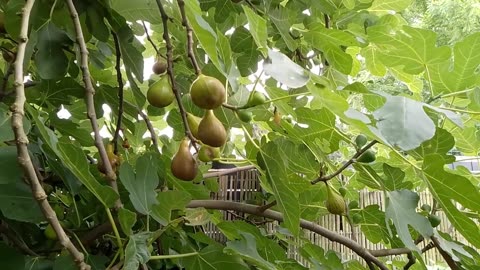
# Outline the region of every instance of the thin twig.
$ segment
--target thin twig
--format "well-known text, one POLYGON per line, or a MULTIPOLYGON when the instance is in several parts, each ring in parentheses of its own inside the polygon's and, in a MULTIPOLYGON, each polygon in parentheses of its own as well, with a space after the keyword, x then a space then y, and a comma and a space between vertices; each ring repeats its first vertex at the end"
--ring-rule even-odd
POLYGON ((163 37, 165 41, 167 50, 167 72, 171 81, 172 91, 174 92, 179 109, 182 119, 185 131, 185 135, 191 140, 192 144, 198 153, 198 147, 195 142, 197 141, 193 136, 190 130, 188 125, 186 112, 182 103, 180 92, 178 90, 177 85, 173 71, 173 47, 170 40, 168 28, 168 21, 169 19, 163 6, 160 0, 156 0, 156 2, 160 12, 163 24, 163 37))
POLYGON ((155 51, 157 56, 161 54, 160 53, 157 47, 151 38, 151 37, 148 32, 148 28, 146 26, 144 21, 142 19, 142 24, 144 28, 147 39, 150 43, 154 49, 155 51))
MULTIPOLYGON (((113 170, 111 165, 100 133, 95 110, 94 101, 94 97, 95 91, 90 76, 90 72, 88 66, 88 55, 89 53, 84 38, 78 14, 72 0, 67 0, 67 4, 72 18, 76 34, 76 40, 80 50, 80 67, 82 71, 85 90, 87 110, 87 115, 90 120, 95 139, 95 145, 99 152, 100 158, 104 167, 106 177, 111 187, 118 193, 118 188, 116 180, 117 178, 116 174, 113 170)), ((115 209, 123 208, 120 198, 118 198, 115 203, 115 209)))
POLYGON ((197 76, 201 74, 201 71, 197 61, 196 62, 195 54, 193 48, 194 41, 193 40, 193 33, 192 29, 189 24, 187 18, 185 11, 185 4, 184 0, 177 0, 177 1, 180 11, 182 19, 182 24, 185 28, 187 33, 187 48, 188 56, 191 62, 197 76))
MULTIPOLYGON (((378 259, 374 256, 366 249, 359 244, 346 237, 342 236, 335 232, 327 229, 313 222, 302 219, 300 219, 300 227, 316 233, 330 240, 341 244, 350 249, 365 260, 367 263, 371 262, 379 268, 383 270, 388 270, 388 268, 378 259)), ((238 212, 242 212, 275 220, 282 222, 284 219, 283 214, 277 211, 267 210, 262 213, 258 213, 258 206, 229 201, 209 200, 192 200, 187 206, 187 208, 201 208, 221 210, 233 210, 238 212)))
POLYGON ((374 140, 368 144, 361 149, 356 152, 354 156, 340 167, 338 170, 333 173, 329 175, 321 176, 312 181, 311 180, 311 184, 315 184, 319 182, 326 182, 331 179, 335 177, 345 170, 347 168, 356 161, 356 159, 378 142, 379 141, 374 140))
POLYGON ((139 114, 144 120, 151 135, 152 144, 153 144, 158 151, 158 147, 159 148, 157 136, 155 132, 154 128, 148 116, 140 109, 138 111, 139 114))
POLYGON ((118 111, 118 116, 115 132, 113 138, 114 150, 114 154, 118 154, 118 139, 119 139, 122 122, 123 112, 124 100, 123 95, 124 89, 124 85, 121 72, 121 55, 120 44, 118 40, 118 37, 115 32, 112 31, 112 34, 114 42, 116 55, 116 63, 115 67, 118 86, 118 100, 119 104, 118 111))
POLYGON ((47 200, 47 196, 36 174, 35 169, 29 154, 27 146, 29 142, 27 137, 23 128, 24 106, 26 101, 24 87, 23 61, 24 61, 26 46, 28 39, 28 30, 30 13, 35 0, 27 0, 22 10, 22 14, 16 60, 14 68, 15 88, 16 94, 15 103, 11 106, 12 116, 12 129, 15 135, 17 150, 18 162, 22 167, 31 187, 33 195, 40 207, 45 217, 51 225, 55 232, 61 245, 67 249, 80 269, 85 270, 91 269, 89 265, 85 263, 83 254, 75 247, 66 234, 61 225, 54 211, 47 200))
POLYGON ((261 213, 268 209, 269 209, 277 204, 277 201, 275 200, 267 204, 262 206, 258 206, 257 209, 259 213, 261 213))
POLYGON ((6 222, 2 220, 1 222, 0 220, 0 234, 2 234, 15 246, 22 252, 25 254, 32 256, 38 257, 39 255, 37 254, 28 247, 21 237, 14 232, 16 231, 11 230, 6 222))
POLYGON ((324 14, 325 29, 326 27, 327 29, 330 28, 330 17, 326 14, 324 14))
POLYGON ((224 108, 231 109, 229 110, 235 111, 241 108, 242 107, 232 105, 227 103, 223 103, 222 105, 224 108))

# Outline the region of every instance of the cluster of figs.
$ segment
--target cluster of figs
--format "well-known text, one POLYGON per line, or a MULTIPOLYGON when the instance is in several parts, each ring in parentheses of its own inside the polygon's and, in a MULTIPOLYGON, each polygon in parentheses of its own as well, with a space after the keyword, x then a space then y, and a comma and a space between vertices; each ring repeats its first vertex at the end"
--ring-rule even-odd
MULTIPOLYGON (((208 162, 220 157, 220 148, 227 142, 227 132, 221 121, 216 117, 213 110, 221 106, 225 102, 226 96, 226 90, 223 84, 216 78, 202 74, 199 74, 190 87, 190 96, 193 103, 198 107, 205 110, 203 117, 201 118, 187 112, 186 115, 188 126, 193 137, 200 142, 200 148, 198 154, 198 159, 203 162, 208 162)), ((157 60, 153 67, 153 73, 160 75, 159 80, 153 83, 149 88, 147 92, 147 99, 150 104, 155 107, 163 108, 171 104, 175 98, 169 77, 165 75, 167 68, 165 61, 157 60)), ((188 137, 184 137, 178 149, 171 162, 171 172, 176 178, 187 181, 193 180, 197 174, 197 163, 195 158, 190 151, 190 141, 188 137)), ((253 91, 247 103, 244 108, 256 106, 265 103, 265 97, 263 94, 253 91)), ((236 113, 240 120, 247 122, 251 121, 252 117, 251 113, 243 110, 236 110, 236 113)))

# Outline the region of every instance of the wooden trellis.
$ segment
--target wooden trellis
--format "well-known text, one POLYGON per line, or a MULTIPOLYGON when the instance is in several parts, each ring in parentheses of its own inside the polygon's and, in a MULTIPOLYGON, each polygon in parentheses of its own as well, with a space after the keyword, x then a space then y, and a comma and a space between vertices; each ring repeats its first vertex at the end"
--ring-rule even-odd
MULTIPOLYGON (((262 192, 257 171, 250 166, 243 168, 209 171, 208 177, 217 176, 219 187, 218 192, 212 194, 210 199, 240 202, 244 202, 255 199, 256 193, 262 192)), ((386 248, 381 243, 375 244, 369 241, 361 232, 360 227, 351 228, 344 217, 332 215, 326 215, 318 218, 316 223, 326 228, 346 237, 356 239, 359 244, 368 249, 381 249, 386 248)), ((342 245, 331 241, 313 232, 307 230, 303 230, 303 236, 311 242, 327 250, 332 250, 338 253, 345 260, 356 259, 359 257, 349 249, 342 245)), ((383 192, 375 191, 368 191, 367 189, 359 191, 359 204, 361 208, 374 204, 378 204, 383 212, 384 200, 383 192)), ((467 243, 464 237, 456 231, 455 231, 443 212, 440 211, 436 214, 441 218, 441 222, 438 228, 440 231, 447 232, 451 235, 452 239, 463 243, 467 243)), ((219 242, 226 242, 226 238, 215 225, 210 223, 204 226, 204 232, 209 236, 219 242)), ((424 259, 427 265, 433 265, 437 262, 442 261, 442 257, 436 249, 431 249, 423 254, 424 259)), ((288 250, 288 256, 306 265, 307 263, 294 247, 302 245, 298 243, 300 245, 291 245, 288 250)), ((433 197, 427 192, 419 193, 420 198, 419 205, 426 204, 433 205, 433 197)), ((243 213, 235 213, 227 211, 223 212, 225 220, 234 220, 246 218, 243 213)), ((267 223, 267 232, 273 233, 278 223, 276 222, 267 223)), ((392 256, 389 260, 406 260, 405 256, 392 256)), ((419 248, 424 248, 420 244, 419 248)))

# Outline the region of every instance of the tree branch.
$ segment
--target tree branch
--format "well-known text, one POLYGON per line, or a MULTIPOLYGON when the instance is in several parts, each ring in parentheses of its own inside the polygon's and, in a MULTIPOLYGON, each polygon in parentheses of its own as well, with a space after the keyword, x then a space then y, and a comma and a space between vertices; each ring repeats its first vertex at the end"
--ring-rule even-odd
POLYGON ((15 135, 18 157, 18 161, 24 171, 32 190, 33 195, 40 207, 45 217, 51 225, 58 237, 59 243, 69 251, 79 268, 83 270, 89 270, 90 266, 84 262, 84 256, 72 243, 61 226, 59 221, 54 211, 47 200, 47 196, 37 176, 27 147, 28 139, 23 128, 24 106, 26 101, 24 87, 23 61, 24 61, 26 46, 28 39, 28 30, 30 13, 35 0, 27 0, 22 10, 21 22, 18 47, 16 60, 14 65, 15 91, 16 94, 15 101, 11 108, 12 114, 12 129, 15 135))
POLYGON ((407 254, 408 261, 406 265, 404 266, 403 270, 407 270, 416 263, 416 259, 414 255, 411 252, 407 254))
POLYGON ((198 153, 198 147, 195 142, 197 141, 193 136, 190 130, 188 125, 186 112, 183 106, 180 93, 178 90, 177 85, 173 71, 173 47, 170 40, 168 28, 168 17, 164 8, 160 0, 156 0, 157 5, 160 12, 163 24, 163 37, 165 41, 167 50, 167 72, 171 81, 172 91, 174 92, 179 109, 182 119, 185 131, 185 135, 191 140, 192 144, 198 153))
POLYGON ((365 152, 377 143, 379 142, 375 140, 374 140, 368 144, 361 149, 356 152, 354 156, 340 167, 338 170, 331 174, 330 175, 320 176, 312 181, 311 180, 311 184, 315 184, 319 182, 326 182, 340 174, 342 172, 352 164, 356 161, 356 159, 362 155, 365 152))
POLYGON ((201 74, 201 71, 199 66, 196 60, 195 55, 193 48, 194 41, 193 40, 193 33, 192 29, 189 24, 187 18, 185 11, 185 4, 184 0, 177 0, 177 1, 180 11, 182 19, 182 24, 185 28, 187 33, 187 46, 188 56, 191 62, 197 76, 201 74))
MULTIPOLYGON (((102 160, 106 177, 111 187, 118 193, 118 188, 116 180, 117 178, 116 174, 113 170, 111 165, 100 133, 95 110, 94 101, 94 97, 95 91, 90 76, 90 72, 88 66, 88 55, 89 53, 84 38, 78 14, 72 0, 67 0, 67 4, 72 18, 76 34, 76 41, 80 49, 80 67, 82 71, 85 90, 87 110, 87 115, 90 120, 95 139, 95 145, 99 152, 100 158, 102 160)), ((120 198, 115 203, 115 208, 117 209, 123 207, 120 198)))
MULTIPOLYGON (((347 238, 307 220, 301 219, 300 222, 300 227, 316 233, 334 242, 340 243, 353 251, 368 263, 372 263, 382 270, 389 270, 386 266, 366 249, 357 243, 348 238, 347 238)), ((278 212, 270 210, 266 210, 263 212, 258 212, 258 206, 228 201, 208 200, 192 200, 187 206, 187 208, 198 208, 202 207, 208 209, 225 210, 232 210, 242 212, 276 220, 282 222, 284 218, 282 214, 278 212)))
POLYGON ((123 97, 124 85, 121 72, 121 55, 120 44, 118 40, 118 37, 115 32, 111 31, 114 41, 116 56, 116 63, 115 67, 118 86, 118 96, 119 102, 118 113, 118 117, 115 132, 113 138, 114 150, 114 154, 118 154, 118 139, 119 139, 122 122, 123 112, 124 99, 123 97))
POLYGON ((148 30, 146 26, 144 21, 142 19, 142 24, 144 28, 147 39, 151 44, 155 51, 157 56, 161 54, 160 53, 157 47, 151 38, 148 32, 148 30))
POLYGON ((151 134, 151 139, 153 144, 158 151, 158 147, 159 148, 157 136, 155 132, 154 128, 148 116, 140 109, 138 111, 139 115, 143 118, 146 124, 148 129, 151 134))
POLYGON ((434 236, 432 236, 431 239, 434 245, 437 249, 447 264, 452 270, 456 270, 460 268, 458 266, 455 262, 451 256, 442 248, 441 248, 439 240, 434 236))

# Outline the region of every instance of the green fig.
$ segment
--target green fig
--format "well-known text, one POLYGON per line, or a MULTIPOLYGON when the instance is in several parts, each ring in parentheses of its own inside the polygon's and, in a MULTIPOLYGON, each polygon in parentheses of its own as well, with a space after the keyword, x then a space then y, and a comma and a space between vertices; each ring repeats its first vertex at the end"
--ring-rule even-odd
POLYGON ((328 211, 332 214, 341 215, 345 213, 346 211, 346 207, 345 202, 342 196, 337 193, 326 183, 327 193, 327 198, 326 203, 325 205, 328 211))
POLYGON ((367 142, 368 141, 367 137, 362 134, 358 135, 355 139, 355 143, 358 148, 360 148, 364 146, 367 142))
POLYGON ((57 235, 53 228, 54 227, 50 224, 48 224, 44 231, 44 233, 45 237, 51 240, 55 240, 57 239, 57 235))
POLYGON ((351 201, 350 201, 348 205, 348 209, 358 209, 359 207, 359 202, 355 200, 351 201))
POLYGON ((347 193, 347 189, 344 187, 340 187, 339 189, 339 193, 343 196, 341 197, 345 197, 346 193, 347 193))
POLYGON ((249 98, 245 106, 243 107, 248 108, 260 105, 265 103, 266 99, 265 95, 255 90, 250 93, 249 98))
POLYGON ((250 122, 252 119, 252 112, 247 111, 243 110, 237 110, 236 113, 240 120, 246 123, 250 122))
POLYGON ((190 93, 193 103, 197 106, 201 108, 209 110, 217 108, 223 104, 225 100, 226 96, 226 91, 224 85, 216 78, 200 74, 197 78, 192 84, 190 89, 190 93))
POLYGON ((434 227, 434 228, 440 225, 441 221, 441 218, 440 217, 436 215, 430 214, 428 217, 428 219, 432 227, 434 227))
POLYGON ((189 146, 189 140, 186 138, 182 140, 177 152, 173 158, 171 164, 171 171, 173 175, 177 178, 185 181, 189 181, 193 180, 196 176, 198 170, 196 161, 190 151, 189 146))
POLYGON ((361 155, 357 158, 357 162, 366 163, 370 163, 374 161, 375 161, 376 158, 375 153, 371 150, 367 150, 361 155))
POLYGON ((161 59, 158 59, 154 64, 152 68, 153 73, 160 75, 165 73, 167 69, 167 63, 161 59))
POLYGON ((171 104, 175 98, 168 76, 162 76, 158 81, 152 84, 148 90, 147 95, 147 100, 152 106, 162 108, 167 106, 171 104))
POLYGON ((195 138, 199 139, 198 134, 198 127, 202 118, 196 116, 190 113, 187 113, 187 122, 190 130, 192 134, 195 138))
POLYGON ((220 156, 220 148, 216 147, 212 147, 207 145, 202 145, 199 151, 199 152, 198 156, 200 161, 204 162, 208 162, 213 160, 213 159, 221 157, 220 156))
POLYGON ((352 215, 352 223, 357 224, 359 224, 362 220, 362 215, 358 213, 356 213, 352 215))
POLYGON ((204 116, 200 122, 198 129, 198 137, 203 143, 213 147, 220 147, 225 144, 227 137, 227 133, 222 123, 217 119, 212 110, 207 110, 204 116))
POLYGON ((421 207, 422 210, 426 212, 430 212, 431 210, 431 206, 428 204, 423 204, 421 207))

